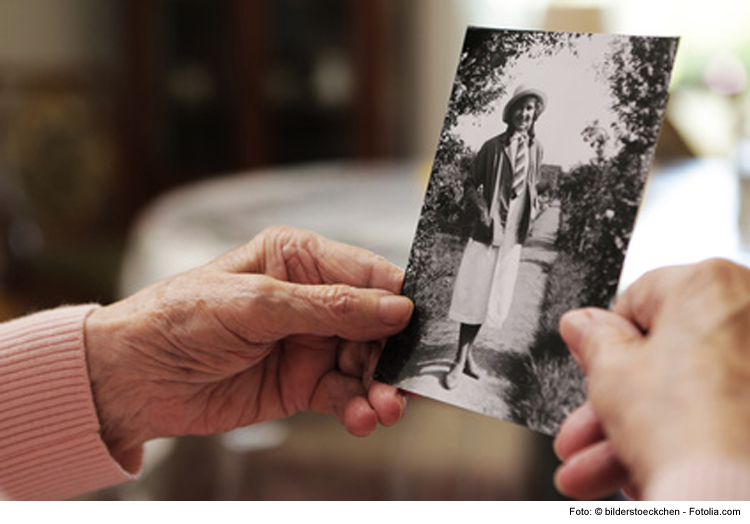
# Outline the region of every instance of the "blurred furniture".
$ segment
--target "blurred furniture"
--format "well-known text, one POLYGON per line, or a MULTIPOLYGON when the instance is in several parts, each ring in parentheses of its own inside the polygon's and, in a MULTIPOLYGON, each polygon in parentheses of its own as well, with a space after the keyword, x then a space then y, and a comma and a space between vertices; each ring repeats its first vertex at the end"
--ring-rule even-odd
POLYGON ((423 180, 426 176, 417 163, 328 162, 252 171, 183 186, 164 195, 145 210, 135 224, 122 266, 121 295, 127 295, 150 283, 207 262, 216 256, 246 242, 267 226, 286 225, 312 230, 330 238, 360 246, 384 256, 401 267, 405 267, 421 206, 423 180))
POLYGON ((112 300, 122 242, 116 223, 123 231, 113 147, 113 123, 110 101, 111 77, 107 68, 86 68, 80 65, 49 69, 41 66, 9 66, 3 63, 0 67, 0 245, 0 285, 13 299, 7 315, 12 316, 64 303, 112 300))
POLYGON ((397 77, 387 70, 390 65, 386 0, 250 0, 148 0, 140 2, 118 1, 122 33, 121 90, 118 103, 121 122, 122 174, 128 185, 125 195, 137 206, 166 188, 213 174, 267 165, 341 158, 376 158, 388 153, 387 125, 389 85, 397 77))

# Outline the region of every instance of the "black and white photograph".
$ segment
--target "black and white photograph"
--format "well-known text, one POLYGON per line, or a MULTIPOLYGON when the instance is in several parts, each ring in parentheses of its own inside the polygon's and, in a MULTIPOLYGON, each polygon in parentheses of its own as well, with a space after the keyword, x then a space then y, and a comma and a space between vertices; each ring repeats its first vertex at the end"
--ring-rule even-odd
POLYGON ((415 302, 415 313, 408 330, 388 341, 376 371, 376 378, 410 392, 523 425, 542 434, 554 435, 563 417, 584 400, 583 376, 557 332, 561 314, 581 306, 608 307, 614 297, 665 111, 672 66, 677 47, 677 38, 533 31, 517 31, 470 27, 467 31, 406 272, 403 293, 415 302))

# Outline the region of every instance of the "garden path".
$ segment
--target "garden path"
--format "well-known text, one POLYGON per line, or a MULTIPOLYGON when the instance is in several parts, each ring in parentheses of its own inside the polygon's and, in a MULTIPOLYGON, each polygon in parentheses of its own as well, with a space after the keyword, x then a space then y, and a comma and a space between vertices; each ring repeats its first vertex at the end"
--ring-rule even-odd
POLYGON ((536 220, 531 234, 524 246, 514 300, 509 317, 501 330, 482 328, 475 343, 474 355, 483 372, 479 380, 464 375, 454 390, 448 390, 443 387, 443 378, 455 356, 459 324, 446 318, 433 322, 427 328, 424 343, 430 349, 420 354, 430 354, 429 360, 423 360, 410 367, 413 372, 399 385, 404 389, 492 416, 507 419, 510 412, 503 399, 505 390, 513 386, 514 373, 528 356, 528 347, 532 344, 538 321, 539 313, 547 283, 547 273, 557 254, 554 247, 560 221, 560 204, 554 201, 536 220))

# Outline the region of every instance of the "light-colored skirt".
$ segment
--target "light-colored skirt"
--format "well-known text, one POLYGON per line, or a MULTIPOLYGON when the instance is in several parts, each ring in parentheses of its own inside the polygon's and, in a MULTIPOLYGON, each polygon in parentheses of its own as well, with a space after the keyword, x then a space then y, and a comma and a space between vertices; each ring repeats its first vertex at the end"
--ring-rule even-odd
POLYGON ((520 265, 522 246, 518 241, 518 230, 524 210, 525 192, 511 201, 508 212, 508 220, 500 246, 485 245, 470 238, 464 250, 454 286, 451 304, 448 315, 450 319, 464 324, 487 325, 497 328, 501 328, 510 311, 520 265))
POLYGON ((506 243, 502 246, 491 246, 469 239, 463 254, 455 282, 449 315, 452 320, 467 324, 485 324, 497 328, 502 326, 509 313, 519 269, 522 248, 521 244, 506 243))

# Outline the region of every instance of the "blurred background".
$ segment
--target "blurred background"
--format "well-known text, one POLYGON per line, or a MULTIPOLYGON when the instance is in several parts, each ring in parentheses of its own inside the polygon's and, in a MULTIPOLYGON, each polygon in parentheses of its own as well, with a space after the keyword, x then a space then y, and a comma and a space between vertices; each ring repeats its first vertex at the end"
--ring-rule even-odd
MULTIPOLYGON (((418 216, 422 193, 440 131, 466 25, 681 36, 666 123, 623 279, 631 280, 650 267, 719 255, 747 263, 748 234, 750 181, 750 105, 746 80, 750 61, 750 4, 743 0, 715 0, 707 4, 681 4, 665 0, 550 1, 450 0, 7 0, 0 3, 0 320, 63 303, 115 300, 155 280, 206 261, 245 240, 267 225, 281 222, 308 228, 376 251, 404 266, 418 216)), ((515 426, 422 399, 414 399, 404 422, 363 441, 346 435, 336 422, 311 414, 218 437, 157 441, 148 447, 143 481, 90 495, 102 499, 557 499, 550 478, 555 465, 549 440, 515 426)))

